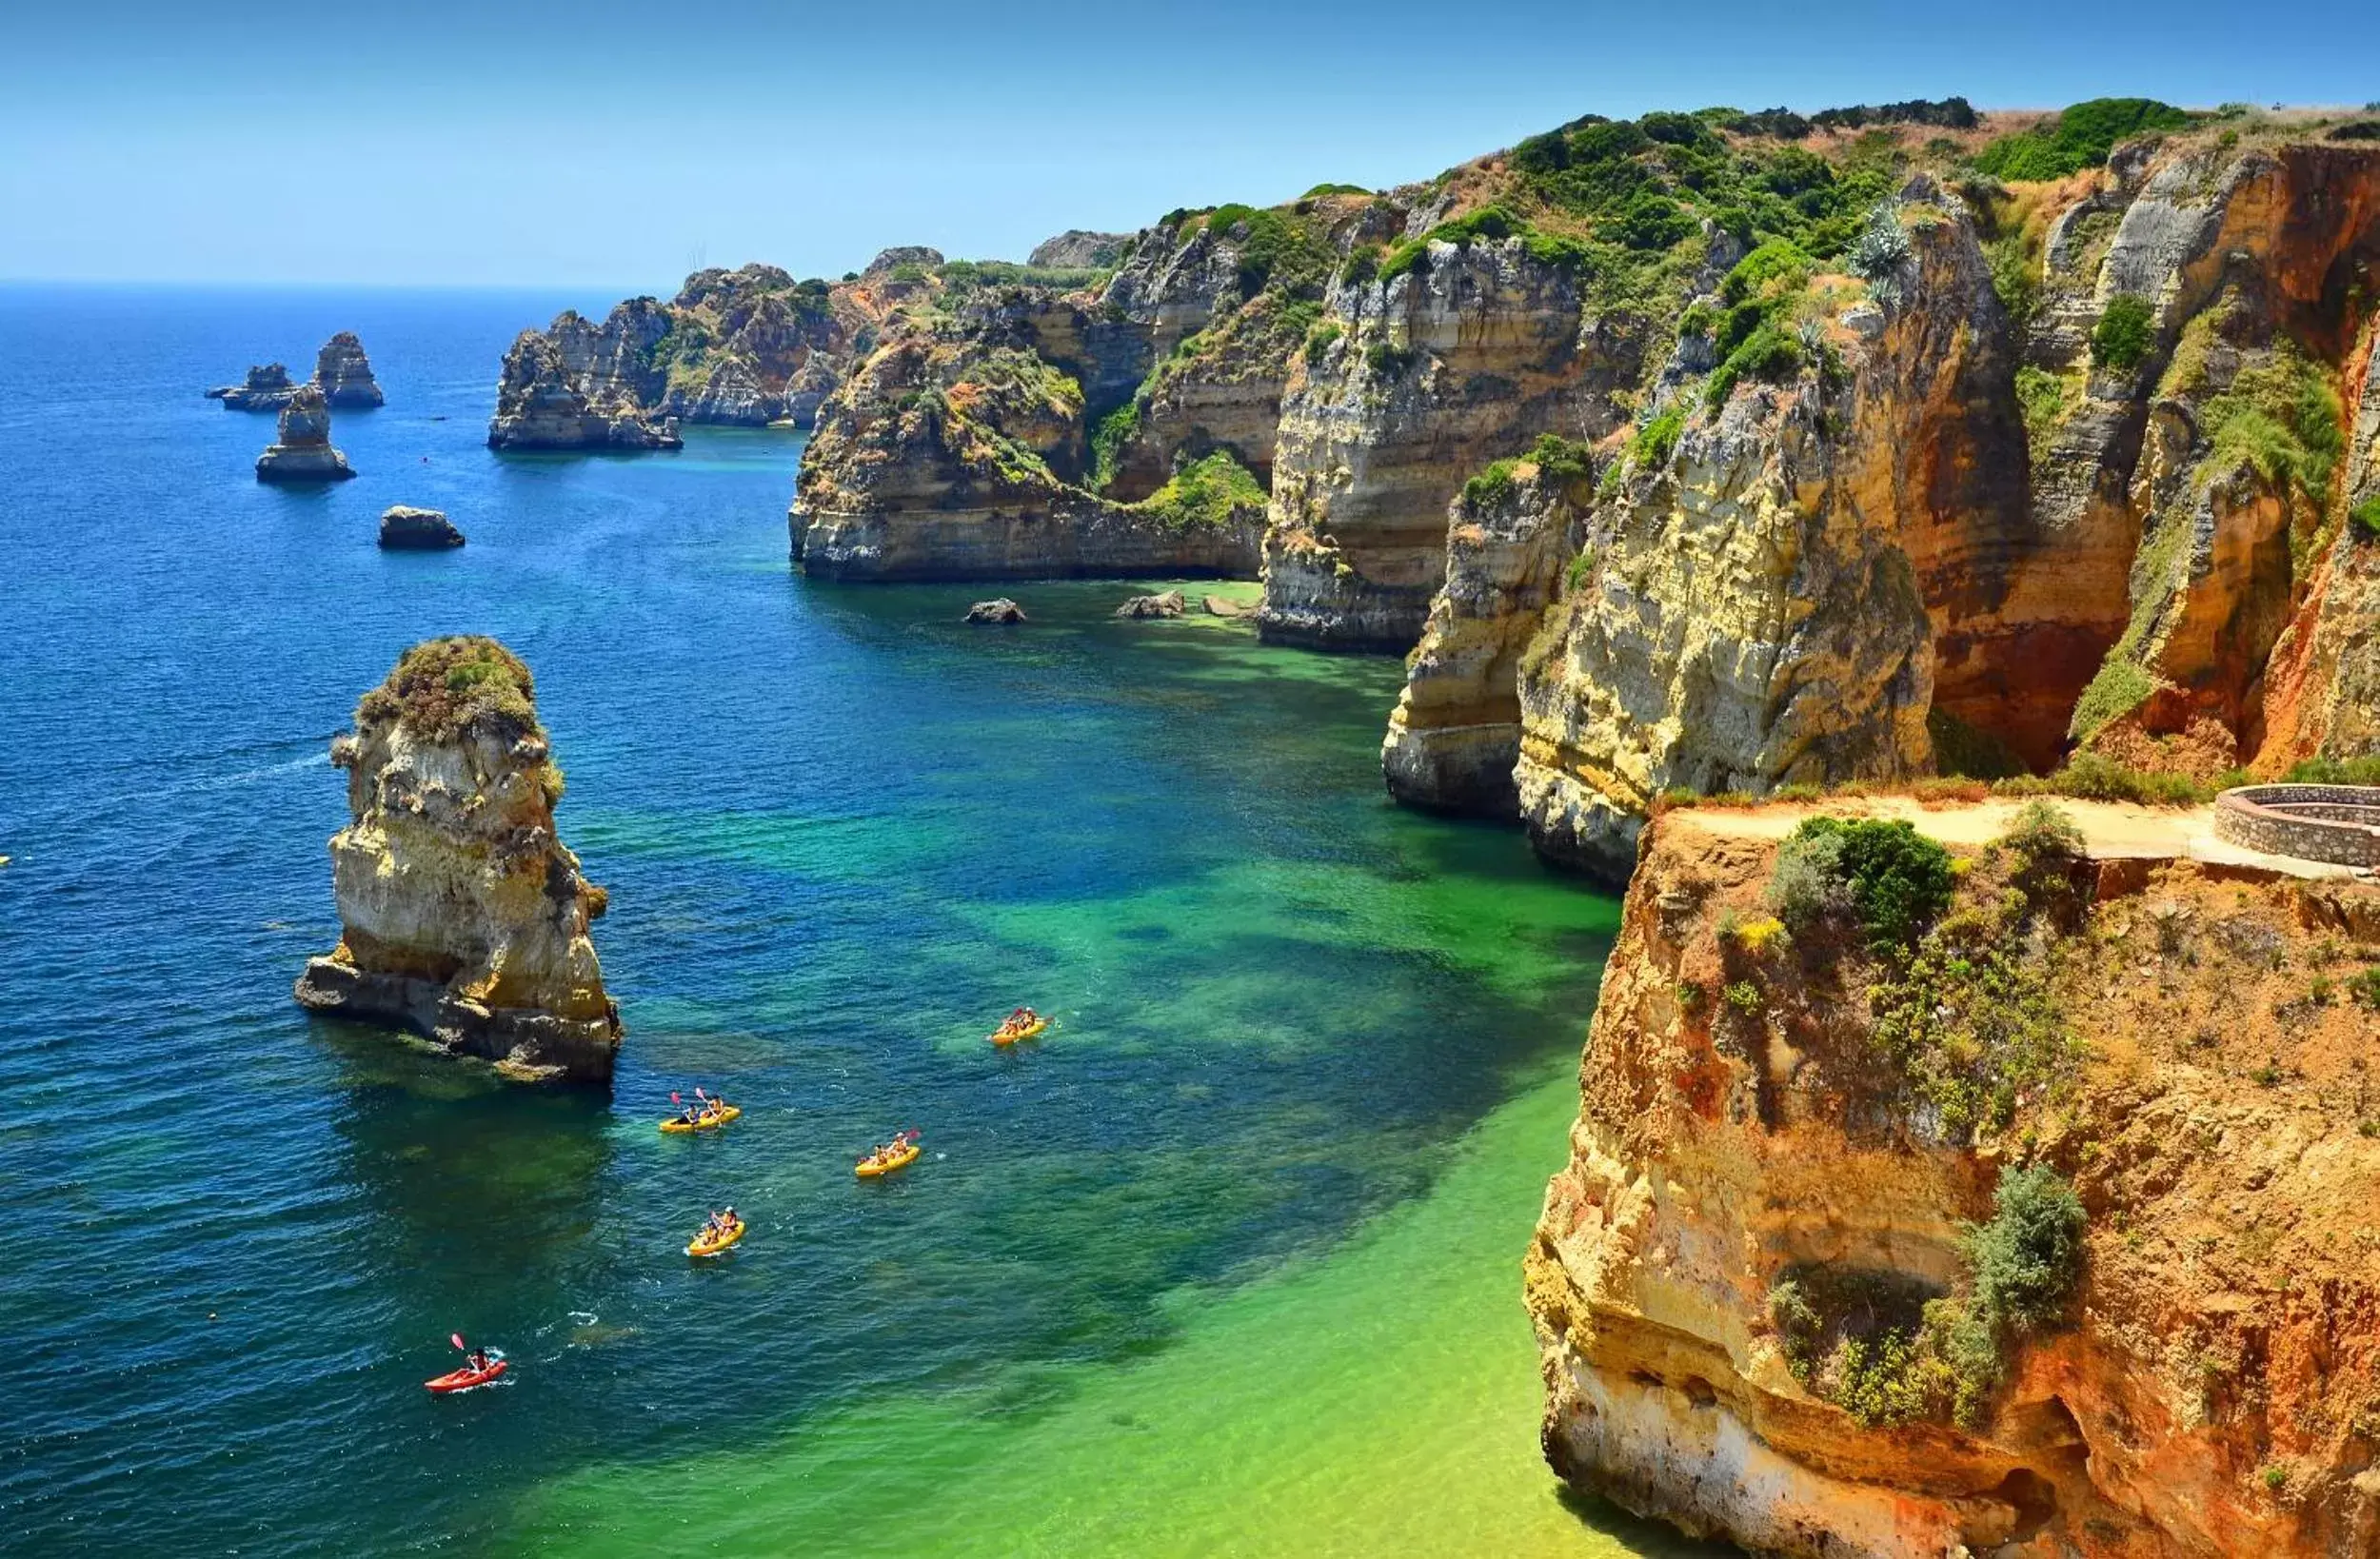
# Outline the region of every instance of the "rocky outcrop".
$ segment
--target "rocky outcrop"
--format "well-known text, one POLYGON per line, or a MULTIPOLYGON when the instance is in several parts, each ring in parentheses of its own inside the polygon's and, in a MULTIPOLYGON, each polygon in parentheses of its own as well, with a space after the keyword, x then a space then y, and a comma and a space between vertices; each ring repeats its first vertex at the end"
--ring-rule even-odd
POLYGON ((249 367, 242 385, 216 387, 206 391, 207 398, 220 400, 228 409, 277 411, 287 405, 297 385, 289 379, 285 364, 273 363, 249 367))
POLYGON ((1187 609, 1186 598, 1180 590, 1169 590, 1163 592, 1136 596, 1128 599, 1112 614, 1119 619, 1140 620, 1183 617, 1187 609))
POLYGON ((1458 494, 1449 514, 1445 585, 1437 594, 1383 744, 1382 766, 1389 791, 1401 802, 1430 810, 1509 819, 1519 807, 1514 773, 1520 752, 1519 661, 1583 543, 1583 519, 1568 483, 1527 460, 1508 464, 1458 494))
POLYGON ((608 1083, 624 1028, 605 989, 588 929, 608 903, 556 836, 553 810, 564 786, 537 715, 529 670, 492 639, 458 638, 426 641, 407 652, 386 681, 358 703, 354 731, 333 741, 332 761, 347 771, 351 821, 329 841, 342 938, 330 955, 311 960, 296 984, 296 999, 315 1013, 415 1031, 446 1051, 485 1057, 515 1078, 608 1083))
POLYGON ((1387 281, 1341 282, 1328 299, 1340 333, 1302 357, 1283 394, 1265 557, 1265 594, 1259 623, 1267 640, 1323 647, 1405 651, 1415 643, 1445 573, 1447 505, 1464 480, 1495 458, 1517 453, 1541 432, 1600 438, 1623 418, 1616 393, 1636 385, 1643 345, 1636 326, 1583 318, 1576 273, 1534 257, 1522 239, 1428 244, 1425 260, 1387 281))
POLYGON ((329 406, 342 409, 377 407, 385 404, 385 395, 376 381, 359 338, 353 332, 342 331, 333 335, 319 351, 313 380, 329 406))
POLYGON ((445 550, 465 545, 466 538, 443 511, 395 504, 383 512, 379 524, 378 544, 383 550, 445 550))
POLYGON ((277 440, 258 458, 255 469, 259 482, 299 483, 347 480, 354 476, 343 453, 330 445, 330 416, 319 387, 309 384, 295 387, 279 415, 277 440))
MULTIPOLYGON (((2380 1263, 2372 1260, 2380 1142, 2357 1129, 2370 1013, 2335 997, 2309 998, 2304 971, 2338 957, 2343 926, 2379 924, 2374 890, 2135 859, 2032 869, 2012 853, 1976 858, 1915 966, 1863 952, 1857 929, 1820 919, 1781 937, 1763 894, 1789 815, 1684 810, 1656 820, 1629 893, 1585 1053, 1579 1114, 1525 1263, 1525 1295, 1542 1352, 1547 1458, 1572 1485, 1685 1529, 1794 1559, 1886 1559, 1969 1554, 2118 1559, 2350 1559, 2380 1543, 2380 1263), (2015 1166, 2073 1182, 2082 1222, 2079 1247, 1994 1205, 1995 1180, 2015 1166), (1972 1233, 1986 1222, 2024 1237, 2018 1272, 1972 1233)), ((2007 824, 1929 814, 1971 840, 2007 824)))
POLYGON ((1105 233, 1073 228, 1036 245, 1027 261, 1031 266, 1057 269, 1081 269, 1115 266, 1135 237, 1129 233, 1105 233))
POLYGON ((1028 616, 1015 601, 1005 598, 997 599, 972 603, 962 620, 966 623, 987 625, 1009 625, 1024 623, 1028 616))
POLYGON ((679 448, 683 444, 674 419, 648 414, 634 401, 618 397, 594 401, 577 385, 588 377, 569 370, 572 360, 555 335, 571 344, 583 365, 592 353, 590 338, 565 325, 578 317, 566 314, 554 334, 522 331, 506 357, 487 444, 492 449, 532 451, 679 448))
POLYGON ((937 249, 923 246, 896 246, 880 250, 865 268, 864 276, 881 277, 904 268, 930 270, 945 264, 945 256, 937 249))

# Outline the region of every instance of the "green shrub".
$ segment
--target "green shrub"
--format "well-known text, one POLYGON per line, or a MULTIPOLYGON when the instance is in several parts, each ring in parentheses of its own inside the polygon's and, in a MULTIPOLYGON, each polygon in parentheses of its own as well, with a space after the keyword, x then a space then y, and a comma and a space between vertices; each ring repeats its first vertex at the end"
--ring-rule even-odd
POLYGON ((1538 436, 1525 457, 1538 467, 1542 479, 1561 486, 1568 487, 1585 481, 1592 474, 1592 447, 1583 442, 1549 433, 1538 436))
POLYGON ((1993 290, 2013 324, 2020 329, 2030 323, 2039 307, 2041 286, 2038 265, 2028 249, 2021 232, 2010 232, 1990 242, 1986 252, 1993 290))
POLYGON ((1383 380, 1401 376, 1415 362, 1415 353, 1408 349, 1398 348, 1384 341, 1376 341, 1365 350, 1365 363, 1375 380, 1383 380))
POLYGON ((1574 557, 1566 567, 1564 577, 1565 594, 1576 594, 1592 575, 1597 561, 1595 549, 1589 546, 1574 557))
POLYGON ((1735 981, 1727 985, 1722 997, 1730 1010, 1749 1016, 1759 1012, 1762 1005, 1762 997, 1759 988, 1748 981, 1735 981))
POLYGON ((2075 753, 2057 772, 2044 777, 2022 776, 1994 782, 1994 793, 2009 796, 2065 796, 2083 799, 2124 802, 2151 806, 2183 806, 2202 803, 2223 789, 2244 781, 2235 774, 2202 782, 2183 773, 2134 771, 2097 752, 2075 753))
POLYGON ((1737 383, 1746 378, 1772 383, 1789 383, 1798 375, 1806 361, 1800 343, 1773 323, 1763 323, 1715 371, 1705 390, 1706 407, 1714 412, 1723 406, 1737 383))
POLYGON ((405 652, 387 678, 360 701, 354 718, 359 728, 368 721, 399 720, 421 740, 445 742, 476 732, 517 735, 537 729, 533 679, 527 667, 496 640, 480 636, 456 636, 422 641, 405 652))
POLYGON ((1779 845, 1769 882, 1764 889, 1764 902, 1790 928, 1798 933, 1835 913, 1850 913, 1854 901, 1842 864, 1843 839, 1839 830, 1811 830, 1800 827, 1779 845))
POLYGON ((1920 835, 1908 820, 1852 819, 1819 817, 1802 820, 1787 843, 1830 835, 1840 839, 1835 870, 1849 889, 1853 904, 1872 941, 1880 946, 1904 945, 1948 906, 1955 880, 1947 850, 1920 835))
POLYGON ((2210 477, 2224 476, 2245 462, 2274 486, 2291 483, 2318 503, 2327 502, 2331 473, 2345 447, 2343 405, 2325 373, 2291 344, 2283 341, 2266 363, 2242 370, 2224 392, 2207 403, 2200 421, 2211 449, 2201 472, 2210 477))
POLYGON ((2319 757, 2302 760, 2293 765, 2284 777, 2286 782, 2314 784, 2380 785, 2380 756, 2341 760, 2319 757))
POLYGON ((1666 466, 1680 440, 1684 426, 1686 411, 1682 405, 1673 405, 1656 415, 1638 429, 1631 442, 1630 455, 1640 468, 1651 469, 1666 466))
POLYGON ((1220 526, 1245 511, 1262 512, 1268 496, 1259 481, 1227 451, 1220 450, 1178 468, 1163 486, 1132 508, 1174 528, 1220 526))
POLYGON ((2356 1004, 2370 1009, 2380 1010, 2380 965, 2367 968, 2346 979, 2344 983, 2349 999, 2356 1004))
POLYGON ((2152 341, 2153 310, 2149 300, 2123 293, 2111 298, 2089 339, 2093 363, 2121 372, 2137 366, 2147 353, 2152 341))
POLYGON ((1497 461, 1471 477, 1464 483, 1461 496, 1465 503, 1475 510, 1494 504, 1503 499, 1510 490, 1517 464, 1516 460, 1508 458, 1497 461))
POLYGON ((2064 416, 2064 385, 2058 375, 2027 363, 2015 371, 2014 385, 2030 445, 2036 459, 2045 453, 2064 416))
POLYGON ((1340 325, 1335 321, 1323 321, 1317 324, 1307 332, 1300 348, 1305 359, 1310 365, 1319 361, 1330 345, 1338 340, 1343 332, 1340 325))
POLYGON ((1095 491, 1104 489, 1116 477, 1122 452, 1138 436, 1143 411, 1141 401, 1137 396, 1102 418, 1095 428, 1092 441, 1093 459, 1090 484, 1095 491))
POLYGON ((2082 1271, 2087 1213, 2071 1186, 2048 1165, 2003 1169, 1996 1188, 1993 1219, 1968 1232, 1963 1248, 1973 1273, 1973 1299, 1985 1317, 2018 1334, 2046 1327, 2059 1318, 2079 1284, 2082 1271))
POLYGON ((1786 239, 1771 239, 1752 250, 1732 268, 1719 286, 1721 303, 1733 306, 1754 298, 1776 284, 1784 290, 1797 290, 1810 273, 1811 258, 1796 245, 1786 239))
POLYGON ((1333 183, 1328 182, 1315 185, 1305 192, 1302 198, 1309 199, 1338 195, 1370 195, 1374 191, 1361 186, 1348 183, 1333 183))
POLYGON ((1378 245, 1362 245, 1352 249, 1341 266, 1340 279, 1344 285, 1358 285, 1375 279, 1383 252, 1378 245))
POLYGON ((2349 511, 2352 531, 2359 539, 2366 542, 2380 541, 2380 492, 2371 496, 2353 505, 2349 511))
POLYGON ((2014 858, 2013 881, 2035 908, 2071 899, 2073 891, 2073 867, 2083 858, 2087 840, 2069 815, 2046 799, 2036 799, 2027 801, 1995 841, 2014 858))
POLYGON ((2103 163, 2118 141, 2148 132, 2185 128, 2192 122, 2189 113, 2154 100, 2136 98, 2093 99, 2068 107, 2053 123, 1992 142, 1973 159, 1976 168, 2006 180, 2033 182, 2055 179, 2103 163))

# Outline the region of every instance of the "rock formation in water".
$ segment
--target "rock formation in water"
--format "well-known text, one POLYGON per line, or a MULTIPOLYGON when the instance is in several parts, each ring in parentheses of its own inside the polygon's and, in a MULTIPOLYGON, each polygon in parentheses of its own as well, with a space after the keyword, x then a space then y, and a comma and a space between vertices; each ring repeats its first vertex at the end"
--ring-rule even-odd
POLYGON ((974 624, 1007 625, 1022 623, 1028 620, 1025 611, 1014 601, 1004 597, 972 603, 962 621, 974 624))
POLYGON ((1115 610, 1113 616, 1119 619, 1139 620, 1179 618, 1184 615, 1187 609, 1186 598, 1180 590, 1167 591, 1130 597, 1115 610))
POLYGON ((2016 822, 2014 803, 1925 814, 1918 826, 1955 839, 1965 868, 1901 869, 1923 852, 1863 837, 1870 889, 1854 885, 1843 843, 1782 865, 1776 842, 1795 815, 1709 809, 1669 812, 1652 824, 1607 966, 1582 1073, 1582 1107, 1525 1263, 1525 1295, 1544 1358, 1546 1455, 1572 1484, 1680 1527, 1795 1559, 1889 1559, 1958 1554, 2084 1559, 2350 1559, 2380 1549, 2380 1148, 2368 1067, 2380 961, 2380 889, 2146 857, 2135 839, 2103 861, 2038 826, 1979 850, 2016 822), (1930 879, 1953 897, 1906 926, 1869 920, 1930 879))
POLYGON ((1093 269, 1116 266, 1135 236, 1129 233, 1105 233, 1071 228, 1041 243, 1031 251, 1027 264, 1033 267, 1054 269, 1093 269))
POLYGON ((330 416, 319 388, 310 384, 295 387, 279 415, 277 439, 258 459, 255 469, 258 480, 270 483, 300 483, 346 480, 354 476, 343 453, 330 445, 330 416))
POLYGON ((680 448, 683 444, 673 418, 649 415, 635 400, 610 395, 593 398, 577 386, 585 378, 569 373, 564 346, 556 341, 557 334, 580 348, 602 345, 605 338, 564 328, 578 316, 566 314, 551 333, 523 331, 506 354, 487 442, 490 449, 525 451, 680 448))
POLYGON ((359 338, 353 332, 342 331, 333 335, 319 351, 313 381, 332 408, 376 408, 385 403, 385 395, 376 381, 359 338))
POLYGON ((277 411, 287 405, 296 386, 289 378, 285 364, 274 363, 249 366, 242 385, 215 387, 205 392, 208 398, 220 400, 228 409, 277 411))
POLYGON ((332 761, 347 772, 351 822, 329 841, 342 938, 330 955, 311 960, 296 985, 297 1000, 317 1013, 415 1031, 445 1050, 485 1057, 518 1079, 608 1083, 624 1028, 605 989, 588 929, 608 903, 556 836, 553 810, 564 785, 537 715, 530 671, 494 640, 464 636, 417 644, 357 707, 354 731, 333 741, 332 761))
POLYGON ((378 545, 385 550, 446 550, 466 544, 466 538, 443 511, 405 505, 394 505, 384 511, 379 523, 378 545))

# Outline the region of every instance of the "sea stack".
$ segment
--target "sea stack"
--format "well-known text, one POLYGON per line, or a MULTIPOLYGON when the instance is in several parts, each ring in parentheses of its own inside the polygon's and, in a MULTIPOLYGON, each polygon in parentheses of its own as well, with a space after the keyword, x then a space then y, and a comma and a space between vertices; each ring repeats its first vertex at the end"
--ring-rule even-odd
POLYGON ((444 550, 464 546, 466 539, 443 511, 400 504, 387 508, 381 517, 377 545, 386 550, 444 550))
POLYGON ((511 1078, 608 1084, 624 1027, 606 992, 588 927, 606 909, 607 894, 583 878, 578 859, 556 837, 553 814, 564 781, 537 716, 530 670, 494 639, 467 636, 428 641, 407 651, 386 681, 360 700, 353 731, 333 740, 332 762, 347 771, 351 824, 330 838, 334 892, 343 930, 336 949, 309 962, 294 987, 297 1001, 316 1013, 413 1030, 446 1051, 487 1058, 511 1078))
POLYGON ((330 414, 319 386, 309 384, 296 387, 279 415, 277 441, 259 457, 256 465, 257 480, 275 483, 305 483, 346 480, 354 476, 343 454, 329 444, 330 414))
POLYGON ((521 332, 504 359, 496 409, 487 437, 488 447, 501 450, 643 449, 683 447, 675 417, 652 417, 630 398, 595 402, 574 385, 559 345, 546 333, 527 330, 521 332))
POLYGON ((277 410, 288 404, 296 386, 289 378, 285 365, 276 363, 249 366, 243 384, 213 388, 206 392, 207 398, 220 400, 228 409, 249 410, 277 410))
POLYGON ((318 353, 314 383, 321 390, 327 405, 335 408, 347 409, 378 407, 385 404, 385 394, 377 384, 359 338, 353 332, 342 331, 332 336, 318 353))

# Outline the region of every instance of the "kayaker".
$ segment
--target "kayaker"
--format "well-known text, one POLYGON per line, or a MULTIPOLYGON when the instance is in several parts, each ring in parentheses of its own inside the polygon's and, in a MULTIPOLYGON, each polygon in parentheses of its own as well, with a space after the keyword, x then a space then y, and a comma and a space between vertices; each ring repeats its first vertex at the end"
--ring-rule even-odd
POLYGON ((489 1357, 485 1348, 474 1348, 467 1352, 466 1359, 470 1370, 476 1373, 485 1373, 490 1365, 489 1357))

